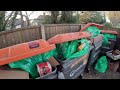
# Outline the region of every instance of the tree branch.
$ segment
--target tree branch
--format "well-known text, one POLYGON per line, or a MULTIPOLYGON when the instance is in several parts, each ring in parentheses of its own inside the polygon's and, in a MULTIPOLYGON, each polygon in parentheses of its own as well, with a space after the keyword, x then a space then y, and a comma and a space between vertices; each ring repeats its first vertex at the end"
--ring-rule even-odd
POLYGON ((27 16, 31 17, 29 16, 35 11, 33 11, 28 15, 26 10, 26 12, 27 16))
POLYGON ((14 15, 11 22, 11 29, 15 27, 15 20, 18 14, 18 11, 16 11, 15 10, 14 15))
POLYGON ((21 27, 24 27, 24 24, 22 11, 20 11, 21 21, 21 27))
POLYGON ((10 17, 11 17, 14 12, 13 10, 5 21, 2 29, 4 30, 8 22, 10 17))

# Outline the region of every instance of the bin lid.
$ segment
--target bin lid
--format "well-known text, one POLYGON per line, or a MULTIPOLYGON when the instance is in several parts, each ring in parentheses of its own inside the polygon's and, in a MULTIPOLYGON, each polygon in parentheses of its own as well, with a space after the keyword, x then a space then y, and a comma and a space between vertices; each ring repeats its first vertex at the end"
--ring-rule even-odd
POLYGON ((118 35, 119 34, 115 31, 111 30, 100 30, 101 33, 106 33, 118 35))
POLYGON ((56 48, 54 44, 52 44, 50 45, 47 41, 40 39, 41 40, 37 40, 28 42, 15 45, 1 49, 0 50, 0 65, 8 64, 9 63, 23 59, 28 58, 32 56, 36 56, 35 55, 50 51, 51 50, 55 48, 56 48))
POLYGON ((100 28, 104 26, 99 24, 93 23, 89 23, 87 24, 86 25, 82 27, 80 31, 82 31, 89 27, 90 26, 97 26, 95 27, 100 28))
POLYGON ((49 39, 48 40, 49 43, 52 44, 56 44, 69 41, 75 40, 83 38, 87 38, 87 37, 91 36, 91 34, 87 32, 73 32, 75 33, 71 33, 59 34, 49 39))

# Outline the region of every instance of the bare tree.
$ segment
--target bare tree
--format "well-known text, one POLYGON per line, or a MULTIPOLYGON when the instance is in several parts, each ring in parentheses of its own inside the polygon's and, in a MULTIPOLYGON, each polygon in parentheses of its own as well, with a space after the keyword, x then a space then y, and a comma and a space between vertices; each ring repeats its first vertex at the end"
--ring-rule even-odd
POLYGON ((30 15, 32 15, 34 11, 33 11, 28 15, 27 11, 25 11, 26 15, 24 15, 26 19, 27 23, 27 26, 30 26, 30 18, 29 20, 30 15))
POLYGON ((20 11, 21 21, 21 27, 24 27, 24 23, 22 11, 20 11))
POLYGON ((4 31, 8 28, 7 27, 9 28, 10 26, 10 30, 11 29, 15 28, 16 19, 18 15, 20 15, 21 23, 21 27, 24 27, 24 19, 23 21, 24 17, 25 17, 27 24, 27 26, 30 26, 30 17, 33 13, 35 11, 33 11, 30 13, 29 14, 26 10, 25 12, 24 10, 25 14, 23 14, 23 11, 0 11, 0 31, 4 31))
MULTIPOLYGON (((22 16, 21 20, 24 16, 25 18, 27 23, 27 27, 30 26, 30 19, 29 19, 31 15, 32 15, 34 11, 32 11, 29 15, 27 11, 25 11, 25 15, 21 14, 20 12, 20 17, 22 15, 22 16)), ((24 21, 23 20, 23 22, 24 22, 24 21)))
POLYGON ((18 11, 16 11, 15 10, 14 15, 11 20, 11 29, 15 28, 15 20, 18 14, 18 11))
POLYGON ((5 18, 5 11, 0 11, 0 30, 1 32, 4 24, 5 18))
POLYGON ((27 23, 27 27, 30 26, 30 22, 29 17, 27 11, 25 11, 26 15, 24 15, 26 18, 27 23))
POLYGON ((13 10, 7 17, 5 15, 6 11, 0 11, 0 31, 4 31, 6 27, 7 24, 12 16, 14 12, 13 10))

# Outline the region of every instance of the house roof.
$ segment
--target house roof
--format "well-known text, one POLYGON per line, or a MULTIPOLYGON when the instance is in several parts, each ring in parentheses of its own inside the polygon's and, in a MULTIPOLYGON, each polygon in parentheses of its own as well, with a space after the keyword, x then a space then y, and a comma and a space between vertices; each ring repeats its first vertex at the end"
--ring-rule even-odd
POLYGON ((49 15, 39 15, 37 19, 44 19, 45 16, 51 16, 49 15))

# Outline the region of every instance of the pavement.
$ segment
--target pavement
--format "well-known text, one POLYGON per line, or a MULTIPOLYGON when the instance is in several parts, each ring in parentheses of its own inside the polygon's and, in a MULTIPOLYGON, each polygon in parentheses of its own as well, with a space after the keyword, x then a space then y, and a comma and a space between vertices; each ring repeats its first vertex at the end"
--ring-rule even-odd
POLYGON ((86 73, 86 71, 83 75, 82 79, 120 79, 120 73, 118 72, 114 72, 108 69, 107 70, 105 73, 101 73, 97 72, 94 68, 90 68, 92 69, 88 72, 90 73, 86 73))

